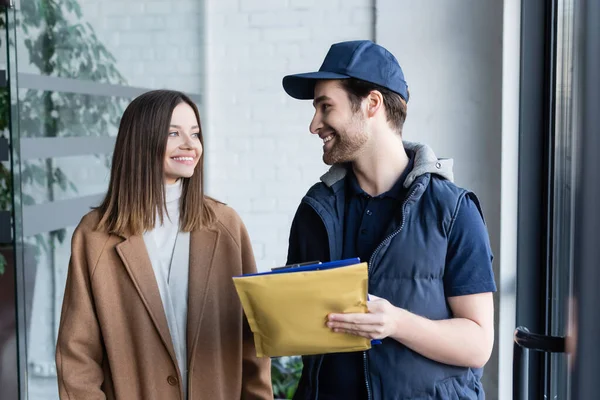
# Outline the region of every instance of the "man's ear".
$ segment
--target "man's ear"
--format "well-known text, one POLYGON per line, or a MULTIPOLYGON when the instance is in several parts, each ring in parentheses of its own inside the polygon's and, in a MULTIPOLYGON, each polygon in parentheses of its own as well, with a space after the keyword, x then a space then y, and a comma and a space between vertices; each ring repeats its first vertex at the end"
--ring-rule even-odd
POLYGON ((372 90, 369 94, 366 99, 366 104, 367 108, 366 110, 368 119, 375 116, 379 110, 383 108, 383 95, 377 90, 372 90))

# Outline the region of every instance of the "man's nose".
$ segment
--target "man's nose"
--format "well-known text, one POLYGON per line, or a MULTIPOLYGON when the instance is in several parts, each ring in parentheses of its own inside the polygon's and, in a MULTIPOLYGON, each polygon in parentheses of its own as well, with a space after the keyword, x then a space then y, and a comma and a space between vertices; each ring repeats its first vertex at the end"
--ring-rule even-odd
POLYGON ((309 129, 312 134, 316 134, 318 135, 323 126, 322 122, 320 117, 319 117, 316 112, 309 126, 309 129))

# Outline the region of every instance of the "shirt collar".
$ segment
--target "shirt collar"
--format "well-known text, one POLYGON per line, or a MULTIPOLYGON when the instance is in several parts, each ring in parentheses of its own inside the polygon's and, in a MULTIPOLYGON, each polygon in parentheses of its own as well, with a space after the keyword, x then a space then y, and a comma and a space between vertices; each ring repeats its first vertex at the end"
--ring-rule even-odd
MULTIPOLYGON (((382 198, 386 197, 400 200, 404 198, 405 188, 404 189, 403 184, 414 165, 414 152, 406 150, 409 159, 407 166, 400 177, 395 183, 390 190, 376 197, 378 198, 382 198)), ((360 195, 370 197, 360 186, 354 173, 350 166, 348 169, 348 188, 352 196, 360 195)))

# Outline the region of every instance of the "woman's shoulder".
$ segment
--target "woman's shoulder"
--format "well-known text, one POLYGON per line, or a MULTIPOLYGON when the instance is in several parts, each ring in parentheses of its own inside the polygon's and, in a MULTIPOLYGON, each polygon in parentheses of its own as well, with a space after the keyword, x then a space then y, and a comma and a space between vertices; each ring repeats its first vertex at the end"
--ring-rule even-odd
POLYGON ((218 200, 206 196, 206 205, 213 211, 215 218, 213 225, 218 229, 224 229, 237 240, 245 228, 243 221, 237 212, 230 206, 218 200))
POLYGON ((100 218, 100 214, 98 210, 94 209, 89 212, 82 217, 74 232, 74 237, 78 236, 86 239, 86 243, 91 240, 107 241, 105 240, 112 235, 97 229, 100 218))
POLYGON ((73 260, 79 260, 73 265, 88 266, 92 275, 98 260, 105 254, 107 249, 117 244, 119 241, 118 237, 110 234, 101 230, 97 229, 100 218, 100 213, 96 210, 92 210, 83 216, 75 230, 71 239, 71 255, 73 260), (90 260, 96 260, 90 264, 90 260))

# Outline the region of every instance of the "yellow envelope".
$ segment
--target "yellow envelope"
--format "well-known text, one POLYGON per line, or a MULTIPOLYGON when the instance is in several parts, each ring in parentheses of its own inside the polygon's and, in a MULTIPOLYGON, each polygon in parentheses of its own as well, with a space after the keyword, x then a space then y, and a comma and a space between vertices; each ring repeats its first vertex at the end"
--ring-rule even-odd
POLYGON ((232 278, 254 337, 258 357, 269 356, 305 355, 366 350, 372 347, 369 339, 353 335, 332 332, 326 325, 327 315, 331 313, 367 313, 367 301, 368 279, 367 262, 348 266, 321 270, 251 275, 232 278))

